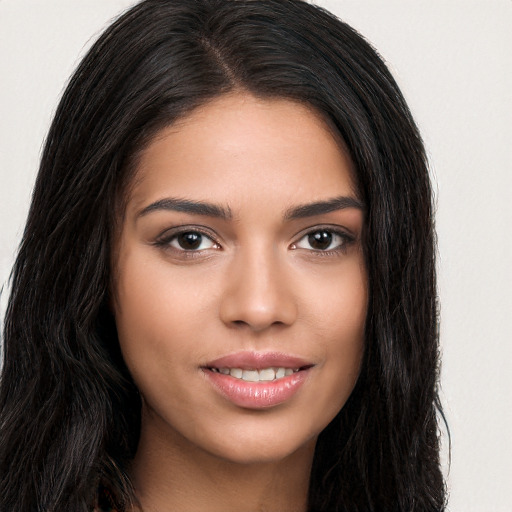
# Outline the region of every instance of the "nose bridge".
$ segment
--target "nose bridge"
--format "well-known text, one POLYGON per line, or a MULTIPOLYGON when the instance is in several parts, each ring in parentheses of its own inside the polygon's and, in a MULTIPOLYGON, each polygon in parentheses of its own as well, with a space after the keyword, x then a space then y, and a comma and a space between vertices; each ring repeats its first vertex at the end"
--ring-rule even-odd
POLYGON ((229 270, 221 305, 221 317, 224 323, 232 325, 245 325, 255 331, 260 331, 272 325, 289 325, 294 322, 297 312, 289 275, 285 267, 282 256, 275 247, 261 243, 256 242, 247 247, 239 247, 229 270))

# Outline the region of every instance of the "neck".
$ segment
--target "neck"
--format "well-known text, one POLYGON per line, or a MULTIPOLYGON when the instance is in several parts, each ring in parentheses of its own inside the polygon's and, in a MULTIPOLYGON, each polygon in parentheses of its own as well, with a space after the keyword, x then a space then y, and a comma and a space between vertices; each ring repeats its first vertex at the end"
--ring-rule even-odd
POLYGON ((177 433, 158 428, 153 421, 148 423, 143 413, 141 437, 132 468, 132 477, 137 497, 143 512, 202 512, 206 510, 213 512, 257 511, 266 512, 306 512, 307 500, 310 474, 316 439, 312 440, 285 458, 277 461, 256 461, 242 464, 224 459, 190 443, 177 433))

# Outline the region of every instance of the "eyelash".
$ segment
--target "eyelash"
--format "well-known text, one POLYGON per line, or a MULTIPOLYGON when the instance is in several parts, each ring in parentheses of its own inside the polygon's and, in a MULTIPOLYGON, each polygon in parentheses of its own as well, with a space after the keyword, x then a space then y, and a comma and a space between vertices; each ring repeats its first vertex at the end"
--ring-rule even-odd
POLYGON ((198 234, 212 241, 213 244, 217 246, 215 249, 219 248, 220 246, 211 232, 200 227, 196 226, 183 226, 181 227, 172 229, 165 232, 156 239, 154 245, 163 249, 179 253, 180 257, 187 258, 193 258, 201 256, 204 250, 208 250, 209 249, 196 250, 178 249, 170 244, 181 235, 190 234, 198 234))
POLYGON ((317 226, 302 233, 300 237, 292 244, 292 248, 295 250, 303 249, 317 256, 324 257, 339 255, 341 253, 346 253, 351 244, 352 244, 357 240, 354 236, 337 227, 329 226, 317 226), (324 250, 312 248, 310 249, 305 249, 297 246, 302 240, 317 233, 327 233, 334 237, 340 238, 339 245, 331 249, 324 250))
MULTIPOLYGON (((169 230, 162 234, 158 238, 154 243, 155 246, 173 251, 180 254, 180 257, 193 258, 203 255, 203 252, 212 248, 219 249, 220 245, 211 232, 201 227, 195 226, 185 226, 169 230), (178 249, 170 244, 181 235, 198 234, 210 240, 215 247, 203 249, 178 249)), ((331 226, 317 226, 301 233, 299 238, 289 246, 293 250, 304 250, 321 257, 332 256, 338 255, 346 252, 351 244, 355 242, 355 237, 347 232, 331 226), (320 249, 298 247, 298 244, 307 237, 324 232, 341 239, 339 245, 331 249, 324 250, 320 249)))

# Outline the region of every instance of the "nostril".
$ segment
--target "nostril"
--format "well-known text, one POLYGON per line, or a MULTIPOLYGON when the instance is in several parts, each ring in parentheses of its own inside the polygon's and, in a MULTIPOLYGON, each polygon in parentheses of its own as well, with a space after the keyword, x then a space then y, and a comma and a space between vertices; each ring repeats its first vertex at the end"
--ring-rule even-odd
POLYGON ((263 277, 259 274, 255 278, 252 274, 244 279, 235 279, 235 274, 232 278, 233 282, 228 283, 221 297, 219 308, 220 318, 225 325, 234 328, 249 328, 256 331, 261 331, 272 326, 290 325, 295 321, 297 313, 295 299, 289 288, 281 283, 278 287, 275 281, 270 279, 271 276, 263 277))
POLYGON ((251 322, 243 320, 234 320, 230 322, 233 327, 238 328, 250 328, 256 330, 261 330, 265 329, 269 327, 281 327, 286 325, 286 323, 279 320, 266 322, 262 322, 260 326, 257 322, 251 322))

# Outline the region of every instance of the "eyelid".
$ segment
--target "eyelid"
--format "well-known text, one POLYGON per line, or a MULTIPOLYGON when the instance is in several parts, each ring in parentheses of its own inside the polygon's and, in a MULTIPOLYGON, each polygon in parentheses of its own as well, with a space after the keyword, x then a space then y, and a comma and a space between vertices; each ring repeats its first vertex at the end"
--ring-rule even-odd
MULTIPOLYGON (((357 237, 347 228, 342 226, 329 224, 311 226, 302 230, 294 237, 294 241, 290 245, 291 250, 302 250, 321 255, 327 255, 341 252, 346 250, 348 245, 356 241, 357 237), (332 249, 318 249, 297 247, 297 244, 304 238, 318 231, 327 231, 342 238, 342 243, 332 249)), ((222 245, 219 241, 218 235, 209 228, 205 226, 197 225, 180 225, 172 227, 166 229, 155 238, 153 245, 179 253, 186 254, 191 257, 202 253, 212 248, 189 250, 177 248, 170 245, 171 241, 183 233, 197 232, 211 240, 216 245, 215 249, 221 249, 222 245)))
MULTIPOLYGON (((221 247, 218 237, 212 230, 204 226, 194 225, 180 225, 166 229, 155 238, 154 245, 159 246, 166 246, 171 247, 170 242, 181 234, 195 232, 210 239, 215 244, 221 247)), ((203 250, 189 251, 173 247, 171 248, 179 252, 200 252, 203 250)))
POLYGON ((303 230, 295 236, 295 240, 290 247, 295 250, 301 249, 315 253, 324 254, 334 253, 346 250, 348 245, 356 241, 356 236, 348 229, 338 225, 331 225, 327 224, 325 225, 317 225, 309 227, 303 230), (332 249, 328 249, 324 250, 311 248, 311 249, 302 248, 296 246, 300 241, 306 237, 318 231, 327 231, 342 238, 343 242, 338 246, 332 249))

